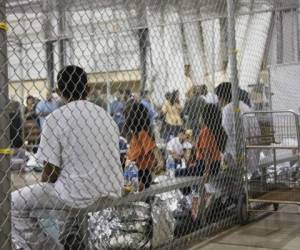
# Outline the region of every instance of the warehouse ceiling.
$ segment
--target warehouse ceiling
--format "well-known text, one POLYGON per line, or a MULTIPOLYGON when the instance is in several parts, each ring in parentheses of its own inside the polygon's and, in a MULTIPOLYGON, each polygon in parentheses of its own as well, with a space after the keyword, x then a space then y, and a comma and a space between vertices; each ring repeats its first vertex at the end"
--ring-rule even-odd
MULTIPOLYGON (((106 7, 121 8, 142 7, 146 5, 154 7, 161 8, 167 4, 173 4, 178 6, 182 11, 198 11, 201 9, 209 11, 210 10, 216 11, 221 13, 226 10, 226 0, 156 0, 7 0, 7 13, 16 13, 33 12, 35 13, 56 10, 64 6, 69 10, 82 10, 108 8, 106 7)), ((267 4, 273 7, 287 8, 300 6, 300 0, 237 0, 239 6, 244 7, 253 7, 254 9, 258 8, 263 4, 267 4)))

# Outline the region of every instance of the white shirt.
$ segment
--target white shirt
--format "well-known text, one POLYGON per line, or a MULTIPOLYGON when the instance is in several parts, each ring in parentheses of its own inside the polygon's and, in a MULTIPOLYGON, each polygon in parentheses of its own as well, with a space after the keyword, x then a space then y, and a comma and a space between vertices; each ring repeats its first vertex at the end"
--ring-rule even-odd
POLYGON ((173 152, 178 155, 182 155, 183 153, 183 149, 184 151, 183 145, 180 141, 178 137, 175 137, 171 139, 167 144, 167 150, 173 152))
POLYGON ((191 149, 192 147, 192 145, 188 142, 181 143, 178 137, 174 137, 174 138, 170 140, 167 144, 167 150, 173 152, 174 152, 178 155, 183 155, 184 151, 184 149, 191 149))
MULTIPOLYGON (((223 108, 222 115, 222 125, 224 129, 228 136, 225 152, 230 153, 234 158, 236 155, 236 150, 235 129, 234 120, 235 120, 234 116, 233 103, 231 102, 223 108)), ((255 118, 250 121, 256 123, 254 124, 247 122, 242 122, 243 126, 244 136, 249 137, 247 136, 259 135, 260 133, 259 126, 257 121, 255 118)), ((248 150, 248 164, 248 168, 249 172, 253 173, 258 168, 259 158, 259 150, 248 150)), ((239 103, 240 113, 242 115, 247 112, 251 112, 251 110, 244 102, 240 101, 239 103)))
POLYGON ((183 143, 183 148, 186 149, 192 149, 193 147, 193 145, 189 142, 187 141, 183 143))
POLYGON ((41 141, 38 152, 38 160, 41 162, 48 162, 60 168, 61 172, 54 186, 60 198, 68 205, 74 207, 84 207, 89 205, 102 198, 113 198, 120 197, 123 184, 123 177, 120 160, 119 147, 119 136, 118 127, 109 114, 96 105, 87 101, 74 101, 52 112, 47 118, 42 132, 41 141))
POLYGON ((208 92, 206 96, 204 96, 204 98, 207 103, 216 104, 218 103, 218 97, 213 93, 208 92))

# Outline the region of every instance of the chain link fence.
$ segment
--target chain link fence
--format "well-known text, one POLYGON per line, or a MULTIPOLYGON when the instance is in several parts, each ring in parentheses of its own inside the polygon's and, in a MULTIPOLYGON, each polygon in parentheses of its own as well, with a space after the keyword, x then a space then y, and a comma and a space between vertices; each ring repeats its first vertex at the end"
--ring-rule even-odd
MULTIPOLYGON (((283 71, 291 84, 299 79, 297 69, 300 57, 299 0, 217 0, 211 1, 181 0, 10 0, 0 2, 0 245, 2 249, 186 249, 196 240, 204 239, 237 223, 244 213, 245 193, 244 176, 255 178, 260 175, 261 167, 271 165, 272 153, 249 149, 245 155, 243 143, 245 138, 254 138, 266 134, 264 143, 269 143, 273 119, 265 116, 252 117, 250 125, 241 120, 241 113, 253 111, 271 111, 273 106, 298 111, 295 102, 282 102, 285 81, 277 69, 279 63, 289 70, 283 71)), ((282 157, 298 154, 284 151, 282 157)))

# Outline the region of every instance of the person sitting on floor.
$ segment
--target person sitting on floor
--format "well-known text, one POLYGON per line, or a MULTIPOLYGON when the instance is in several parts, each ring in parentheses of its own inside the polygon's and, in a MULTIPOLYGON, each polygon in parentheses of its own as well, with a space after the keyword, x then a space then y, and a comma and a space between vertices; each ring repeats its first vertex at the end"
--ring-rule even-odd
POLYGON ((188 133, 183 129, 181 128, 178 133, 177 135, 178 136, 173 138, 168 142, 166 147, 168 155, 171 156, 177 166, 182 164, 182 159, 184 158, 186 150, 190 150, 192 148, 192 144, 189 141, 190 137, 188 133))
POLYGON ((127 157, 126 166, 130 164, 131 162, 135 162, 138 168, 139 190, 142 191, 147 188, 149 188, 152 182, 152 174, 157 172, 163 169, 163 159, 160 150, 157 148, 155 140, 154 135, 151 128, 151 122, 147 110, 141 103, 134 101, 128 102, 128 103, 125 109, 125 126, 129 129, 131 134, 130 136, 128 153, 127 157))

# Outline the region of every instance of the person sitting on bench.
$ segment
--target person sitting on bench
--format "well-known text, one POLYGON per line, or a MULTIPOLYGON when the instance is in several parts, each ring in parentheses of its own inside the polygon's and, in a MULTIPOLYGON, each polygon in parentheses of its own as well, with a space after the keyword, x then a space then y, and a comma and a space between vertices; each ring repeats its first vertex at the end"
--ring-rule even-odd
MULTIPOLYGON (((119 198, 122 194, 123 178, 118 145, 119 139, 119 131, 117 125, 105 110, 90 102, 86 101, 88 94, 87 75, 82 68, 72 65, 64 67, 58 74, 57 81, 60 94, 66 104, 53 112, 46 119, 43 127, 37 159, 44 164, 41 182, 12 192, 12 236, 17 245, 25 249, 60 249, 52 238, 44 233, 34 219, 30 217, 32 210, 66 210, 68 214, 66 223, 73 220, 70 209, 85 209, 99 200, 119 198)), ((65 245, 64 240, 61 245, 65 245)))

